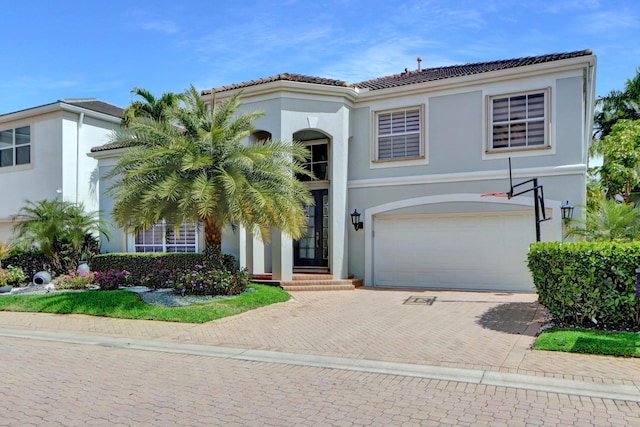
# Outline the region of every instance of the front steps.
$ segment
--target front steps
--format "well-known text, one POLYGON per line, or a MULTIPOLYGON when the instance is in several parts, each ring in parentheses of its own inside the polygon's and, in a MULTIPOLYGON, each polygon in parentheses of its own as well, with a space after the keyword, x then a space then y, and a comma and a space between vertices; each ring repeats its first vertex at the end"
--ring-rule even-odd
POLYGON ((349 279, 337 280, 333 280, 332 275, 328 274, 306 273, 294 273, 292 281, 283 281, 273 280, 270 273, 252 275, 252 282, 257 283, 281 286, 285 291, 315 291, 338 290, 352 290, 356 287, 362 286, 362 279, 354 279, 351 274, 349 279))

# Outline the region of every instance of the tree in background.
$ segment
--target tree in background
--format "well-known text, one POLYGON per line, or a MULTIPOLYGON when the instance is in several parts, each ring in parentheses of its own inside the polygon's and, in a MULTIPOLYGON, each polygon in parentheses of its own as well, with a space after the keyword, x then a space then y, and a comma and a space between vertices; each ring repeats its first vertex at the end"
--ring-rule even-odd
POLYGON ((613 124, 609 132, 600 140, 603 163, 599 170, 601 181, 609 196, 621 195, 626 203, 631 203, 631 193, 640 183, 639 169, 640 165, 640 120, 622 119, 613 124))
POLYGON ((243 144, 253 130, 252 122, 264 114, 259 112, 238 113, 240 93, 208 109, 195 87, 191 86, 181 97, 180 105, 164 103, 162 113, 151 119, 135 108, 126 126, 114 135, 112 143, 128 148, 110 174, 114 181, 109 191, 115 197, 113 216, 119 227, 136 233, 147 229, 163 219, 176 228, 183 223, 199 220, 203 224, 207 247, 220 249, 223 226, 228 224, 241 225, 267 239, 269 227, 279 229, 293 238, 300 238, 307 221, 302 203, 311 203, 310 193, 305 185, 297 179, 296 175, 310 175, 303 165, 309 151, 299 143, 267 140, 247 145, 243 144))
POLYGON ((145 118, 158 121, 168 121, 170 117, 169 112, 178 106, 182 98, 182 94, 167 93, 163 94, 158 100, 146 89, 136 87, 131 92, 144 100, 133 101, 125 110, 124 109, 122 123, 126 128, 134 118, 139 119, 145 118))
POLYGON ((640 181, 637 170, 640 166, 640 69, 638 69, 634 78, 626 81, 624 91, 614 90, 607 95, 598 99, 596 103, 597 111, 594 120, 594 135, 589 153, 593 156, 603 156, 603 166, 597 169, 601 184, 608 197, 612 198, 619 194, 627 203, 631 203, 631 193, 640 181))

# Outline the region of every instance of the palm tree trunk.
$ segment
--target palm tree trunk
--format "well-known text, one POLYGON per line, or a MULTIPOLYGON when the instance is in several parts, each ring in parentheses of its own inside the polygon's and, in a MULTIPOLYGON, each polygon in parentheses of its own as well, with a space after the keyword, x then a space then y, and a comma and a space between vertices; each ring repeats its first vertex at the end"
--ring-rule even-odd
POLYGON ((212 218, 205 218, 201 220, 204 224, 205 244, 207 248, 214 248, 220 250, 221 248, 222 230, 220 225, 215 222, 212 218))

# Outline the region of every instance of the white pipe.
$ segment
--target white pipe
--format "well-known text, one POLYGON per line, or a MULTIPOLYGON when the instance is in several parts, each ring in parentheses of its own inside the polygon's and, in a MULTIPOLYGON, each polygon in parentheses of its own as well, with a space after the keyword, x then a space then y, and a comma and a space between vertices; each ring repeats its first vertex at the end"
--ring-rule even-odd
POLYGON ((80 140, 81 128, 83 123, 84 117, 84 112, 80 112, 77 126, 76 149, 76 156, 75 179, 75 203, 78 204, 79 202, 79 169, 80 147, 80 140))

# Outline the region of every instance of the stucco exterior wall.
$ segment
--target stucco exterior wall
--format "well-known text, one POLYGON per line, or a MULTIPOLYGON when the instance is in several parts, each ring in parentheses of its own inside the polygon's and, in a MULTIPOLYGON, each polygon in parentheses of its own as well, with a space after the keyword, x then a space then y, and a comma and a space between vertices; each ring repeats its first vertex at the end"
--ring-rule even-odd
POLYGON ((21 119, 0 124, 0 129, 9 129, 29 125, 31 126, 31 164, 4 168, 0 168, 0 187, 2 203, 0 203, 0 240, 5 241, 11 238, 13 225, 9 218, 17 213, 27 200, 36 201, 58 197, 62 188, 62 127, 59 113, 44 116, 21 119))

